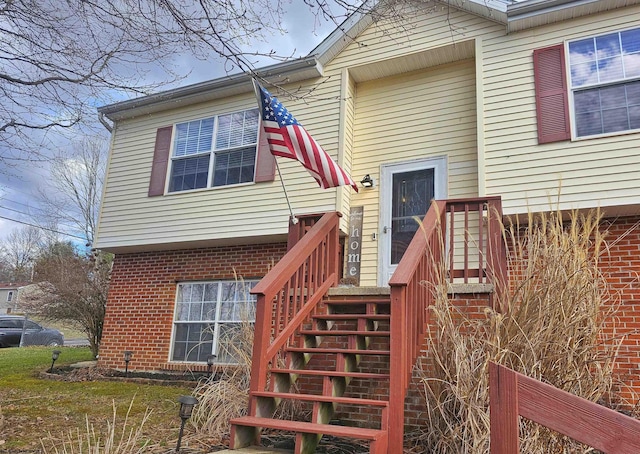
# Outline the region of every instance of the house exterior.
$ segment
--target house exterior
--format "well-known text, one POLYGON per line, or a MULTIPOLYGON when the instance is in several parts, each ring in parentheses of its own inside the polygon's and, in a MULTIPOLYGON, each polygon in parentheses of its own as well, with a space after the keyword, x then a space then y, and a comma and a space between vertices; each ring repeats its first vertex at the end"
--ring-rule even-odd
POLYGON ((338 223, 342 237, 356 234, 361 240, 357 281, 361 287, 385 287, 417 226, 411 217, 426 213, 430 200, 500 196, 504 215, 520 215, 535 211, 601 208, 614 238, 606 266, 615 271, 613 285, 622 295, 623 345, 620 351, 620 376, 632 389, 640 390, 640 312, 637 276, 640 269, 640 20, 640 1, 608 0, 584 2, 560 0, 528 0, 516 3, 459 0, 413 4, 387 20, 356 13, 305 58, 263 68, 259 74, 273 85, 267 85, 324 148, 358 182, 368 174, 375 184, 356 193, 347 187, 321 190, 297 161, 279 159, 279 176, 262 133, 252 85, 248 75, 235 75, 100 108, 99 112, 115 123, 95 248, 116 253, 99 361, 102 366, 124 368, 123 351, 134 351, 129 370, 206 370, 206 357, 215 353, 217 362, 232 363, 234 359, 225 352, 225 331, 255 314, 249 290, 286 254, 290 214, 280 180, 284 181, 295 216, 336 211, 343 214, 338 223), (354 232, 349 213, 362 206, 362 223, 354 232))
POLYGON ((27 283, 16 283, 11 282, 7 283, 0 283, 0 313, 5 314, 14 312, 18 309, 18 304, 19 294, 22 288, 29 284, 27 283))

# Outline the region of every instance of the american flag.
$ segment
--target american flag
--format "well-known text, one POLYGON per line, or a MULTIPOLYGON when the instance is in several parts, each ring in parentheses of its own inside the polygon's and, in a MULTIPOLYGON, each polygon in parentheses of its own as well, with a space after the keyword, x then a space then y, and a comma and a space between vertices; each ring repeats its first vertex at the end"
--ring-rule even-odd
POLYGON ((311 174, 323 189, 345 185, 349 185, 358 193, 357 185, 349 175, 340 167, 332 159, 283 105, 264 88, 255 82, 257 88, 256 93, 258 97, 264 128, 272 155, 298 160, 311 174))

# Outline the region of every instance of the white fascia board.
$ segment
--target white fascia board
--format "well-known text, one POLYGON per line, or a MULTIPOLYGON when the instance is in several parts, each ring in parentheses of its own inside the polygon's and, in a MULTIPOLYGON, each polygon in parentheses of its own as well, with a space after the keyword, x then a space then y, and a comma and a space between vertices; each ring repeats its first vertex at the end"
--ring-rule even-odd
POLYGON ((507 10, 507 28, 508 32, 512 32, 543 25, 562 21, 624 7, 639 4, 640 0, 529 0, 521 2, 517 2, 510 5, 507 10))
MULTIPOLYGON (((253 92, 250 73, 241 73, 173 89, 147 96, 108 105, 98 108, 98 112, 113 121, 125 119, 198 103, 224 97, 245 93, 253 92)), ((257 75, 274 84, 284 84, 323 76, 323 67, 313 56, 264 67, 256 71, 257 75)))

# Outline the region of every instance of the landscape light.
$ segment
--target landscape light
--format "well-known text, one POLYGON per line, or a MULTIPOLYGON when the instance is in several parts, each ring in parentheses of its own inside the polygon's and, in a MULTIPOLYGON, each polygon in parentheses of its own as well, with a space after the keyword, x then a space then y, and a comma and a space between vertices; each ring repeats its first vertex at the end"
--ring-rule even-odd
POLYGON ((212 366, 213 366, 215 362, 216 356, 215 354, 210 354, 212 355, 208 355, 207 360, 207 372, 210 376, 212 372, 212 366))
POLYGON ((125 371, 125 377, 128 377, 128 365, 131 360, 133 351, 124 351, 125 371))
POLYGON ((181 441, 183 434, 184 426, 187 420, 191 417, 194 406, 198 403, 197 399, 191 396, 180 396, 177 401, 180 402, 180 408, 179 415, 181 419, 181 424, 177 443, 175 452, 178 453, 180 449, 181 441))
POLYGON ((52 361, 49 373, 52 373, 53 371, 55 361, 58 359, 61 352, 60 350, 53 350, 52 355, 52 361))

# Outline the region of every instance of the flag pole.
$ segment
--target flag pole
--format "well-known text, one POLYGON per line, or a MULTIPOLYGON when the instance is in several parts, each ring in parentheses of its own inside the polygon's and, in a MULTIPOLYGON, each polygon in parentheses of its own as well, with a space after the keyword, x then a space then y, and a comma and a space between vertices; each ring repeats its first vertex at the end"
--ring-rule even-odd
MULTIPOLYGON (((276 156, 273 156, 276 166, 286 200, 290 213, 290 219, 292 224, 297 224, 298 220, 294 216, 285 185, 276 156)), ((258 85, 255 79, 256 78, 252 78, 253 87, 257 100, 260 111, 262 108, 262 100, 261 102, 262 95, 261 91, 258 87, 258 85)), ((262 119, 262 112, 260 112, 260 116, 261 122, 263 129, 263 131, 266 135, 266 131, 264 131, 264 125, 262 119)))
POLYGON ((294 216, 285 185, 282 177, 277 158, 274 155, 274 158, 279 177, 282 185, 285 197, 290 213, 290 215, 291 223, 295 225, 299 221, 294 216))

